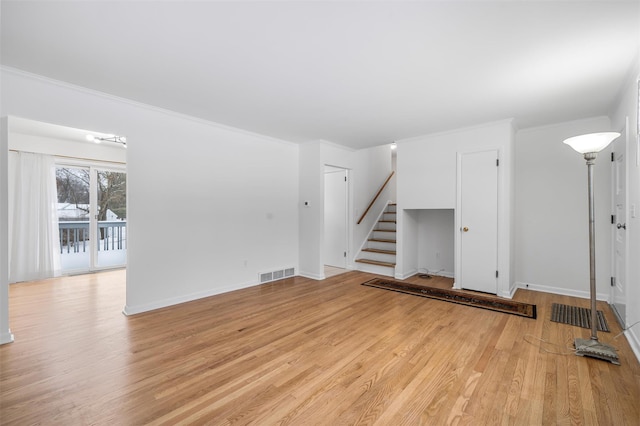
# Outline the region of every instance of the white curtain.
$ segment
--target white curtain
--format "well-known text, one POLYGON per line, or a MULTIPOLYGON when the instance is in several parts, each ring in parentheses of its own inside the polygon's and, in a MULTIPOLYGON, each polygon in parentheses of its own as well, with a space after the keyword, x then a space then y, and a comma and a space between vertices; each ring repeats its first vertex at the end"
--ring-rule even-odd
POLYGON ((9 170, 13 170, 10 205, 11 209, 9 260, 9 274, 10 282, 17 282, 48 278, 60 275, 60 249, 57 210, 57 196, 54 160, 52 156, 21 152, 10 156, 11 166, 9 170))

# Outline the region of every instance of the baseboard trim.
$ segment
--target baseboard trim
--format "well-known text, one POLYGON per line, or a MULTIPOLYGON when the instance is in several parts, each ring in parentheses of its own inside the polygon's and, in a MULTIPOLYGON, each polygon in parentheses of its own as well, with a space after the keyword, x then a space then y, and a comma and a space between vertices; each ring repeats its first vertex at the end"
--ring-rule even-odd
MULTIPOLYGON (((520 282, 516 282, 515 289, 520 289, 530 290, 554 294, 566 296, 579 297, 577 298, 589 299, 590 295, 589 291, 568 290, 568 289, 550 286, 541 285, 537 284, 520 282)), ((609 295, 602 293, 596 293, 596 300, 609 301, 609 295)))
POLYGON ((229 292, 255 286, 261 284, 257 281, 250 281, 252 282, 243 283, 235 285, 212 289, 206 291, 193 293, 173 298, 170 298, 139 305, 125 305, 122 311, 124 315, 129 316, 151 311, 188 302, 229 292))
POLYGON ((514 285, 509 286, 508 290, 500 292, 499 296, 502 297, 509 299, 513 299, 514 295, 518 288, 518 286, 514 284, 514 285))
POLYGON ((324 280, 325 278, 324 273, 320 274, 305 272, 299 272, 299 274, 298 275, 303 277, 315 280, 324 280))
POLYGON ((394 278, 399 280, 403 280, 408 278, 418 273, 418 270, 416 269, 412 269, 407 272, 403 273, 398 273, 397 271, 394 275, 394 278))
POLYGON ((630 345, 630 346, 639 363, 640 361, 640 335, 632 330, 633 329, 629 329, 624 332, 625 336, 630 345))
POLYGON ((10 328, 7 332, 0 334, 0 345, 6 344, 14 342, 14 335, 12 334, 10 328))

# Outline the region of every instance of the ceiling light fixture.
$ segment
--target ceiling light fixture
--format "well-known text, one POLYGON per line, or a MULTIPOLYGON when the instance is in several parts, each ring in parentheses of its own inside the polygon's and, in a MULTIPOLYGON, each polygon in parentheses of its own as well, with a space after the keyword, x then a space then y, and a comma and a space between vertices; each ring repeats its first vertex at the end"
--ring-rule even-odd
POLYGON ((126 137, 122 136, 112 135, 107 135, 103 137, 96 136, 89 133, 86 137, 88 141, 100 144, 103 141, 115 143, 120 144, 125 148, 127 147, 126 137))

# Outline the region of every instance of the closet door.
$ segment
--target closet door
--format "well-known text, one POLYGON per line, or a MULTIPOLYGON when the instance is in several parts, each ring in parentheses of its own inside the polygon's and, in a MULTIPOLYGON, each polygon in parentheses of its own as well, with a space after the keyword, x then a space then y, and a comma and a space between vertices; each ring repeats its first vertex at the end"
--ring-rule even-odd
POLYGON ((325 172, 324 221, 324 264, 340 268, 346 268, 347 240, 347 171, 343 169, 338 171, 325 172))
POLYGON ((498 152, 494 150, 461 154, 460 169, 460 195, 459 199, 460 219, 460 276, 456 278, 458 286, 465 289, 497 294, 498 215, 498 152))

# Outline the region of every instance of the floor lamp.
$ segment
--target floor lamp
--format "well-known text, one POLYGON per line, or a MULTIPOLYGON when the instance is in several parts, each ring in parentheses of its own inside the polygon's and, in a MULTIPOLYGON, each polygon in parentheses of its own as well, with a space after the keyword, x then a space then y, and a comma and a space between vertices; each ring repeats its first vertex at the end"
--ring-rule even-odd
POLYGON ((598 341, 597 330, 596 287, 595 258, 595 232, 594 209, 593 170, 597 153, 608 146, 613 140, 620 136, 620 133, 612 132, 604 132, 577 136, 567 139, 563 142, 570 146, 576 151, 584 155, 588 170, 589 238, 590 287, 591 317, 591 335, 590 339, 575 338, 574 344, 577 356, 586 356, 609 361, 615 364, 620 364, 616 349, 611 346, 598 341))

